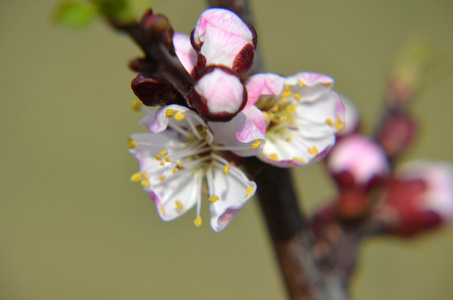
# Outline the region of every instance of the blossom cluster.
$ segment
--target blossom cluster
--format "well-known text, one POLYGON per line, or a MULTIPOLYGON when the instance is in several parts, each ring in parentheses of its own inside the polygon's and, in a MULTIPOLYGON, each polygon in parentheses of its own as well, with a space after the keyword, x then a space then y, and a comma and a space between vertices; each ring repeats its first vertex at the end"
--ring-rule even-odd
POLYGON ((199 227, 203 223, 200 213, 203 196, 210 201, 210 225, 214 231, 219 232, 225 228, 256 191, 257 187, 239 167, 246 157, 256 157, 266 163, 279 167, 299 167, 322 159, 335 143, 335 133, 343 127, 345 110, 339 96, 332 90, 333 78, 317 73, 301 72, 287 78, 273 73, 264 73, 247 76, 247 72, 252 68, 257 42, 255 30, 230 11, 223 9, 210 9, 203 12, 190 36, 170 32, 172 46, 166 47, 175 54, 195 84, 185 96, 161 74, 139 73, 132 83, 132 89, 144 105, 155 107, 139 122, 148 128, 149 132, 132 134, 129 140, 129 149, 139 162, 140 171, 132 176, 131 180, 140 183, 155 203, 159 216, 166 221, 174 220, 196 206, 195 226, 199 227))

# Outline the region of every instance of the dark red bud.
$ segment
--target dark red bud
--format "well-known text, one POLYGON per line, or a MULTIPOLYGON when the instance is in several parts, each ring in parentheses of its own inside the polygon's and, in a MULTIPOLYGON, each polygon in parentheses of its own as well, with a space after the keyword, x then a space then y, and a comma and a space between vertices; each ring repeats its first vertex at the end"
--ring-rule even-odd
POLYGON ((382 146, 390 158, 394 158, 404 153, 412 144, 416 135, 417 131, 417 125, 415 120, 410 116, 406 114, 400 114, 392 113, 385 119, 383 124, 377 136, 377 140, 382 146))
POLYGON ((185 103, 182 97, 164 77, 157 75, 150 76, 140 73, 132 80, 131 87, 135 95, 147 106, 166 105, 174 103, 185 103))

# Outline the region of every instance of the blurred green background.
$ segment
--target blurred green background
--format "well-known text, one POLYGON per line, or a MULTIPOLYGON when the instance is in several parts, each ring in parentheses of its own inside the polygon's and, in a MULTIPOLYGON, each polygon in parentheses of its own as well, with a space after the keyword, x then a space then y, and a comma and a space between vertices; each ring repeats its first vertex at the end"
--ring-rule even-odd
MULTIPOLYGON (((51 19, 58 0, 24 1, 1 0, 0 5, 0 130, 1 134, 0 177, 0 300, 192 299, 284 299, 284 292, 257 203, 254 198, 223 233, 215 235, 206 224, 198 229, 193 226, 194 212, 170 223, 164 223, 158 218, 153 204, 139 186, 128 180, 137 169, 137 162, 127 151, 126 137, 131 133, 144 130, 136 124, 142 115, 129 109, 134 97, 129 86, 134 74, 126 68, 128 61, 141 53, 128 38, 117 34, 100 21, 87 31, 58 27, 51 19)), ((378 118, 385 84, 385 76, 404 41, 413 34, 425 34, 440 52, 451 57, 453 53, 453 2, 446 0, 398 0, 362 1, 356 0, 288 1, 260 1, 252 1, 259 40, 268 69, 288 76, 301 70, 324 72, 336 78, 336 88, 354 100, 362 113, 366 132, 378 118)), ((352 289, 353 299, 370 300, 394 299, 399 300, 453 299, 453 229, 446 229, 416 240, 376 239, 365 244, 352 289)), ((453 74, 449 73, 441 81, 422 87, 423 91, 413 109, 422 121, 422 136, 406 159, 419 157, 453 161, 451 125, 453 74)), ((295 171, 295 178, 306 209, 310 212, 333 195, 334 191, 320 164, 295 171)), ((154 10, 167 14, 176 30, 189 33, 206 4, 202 1, 167 0, 155 2, 154 10)))

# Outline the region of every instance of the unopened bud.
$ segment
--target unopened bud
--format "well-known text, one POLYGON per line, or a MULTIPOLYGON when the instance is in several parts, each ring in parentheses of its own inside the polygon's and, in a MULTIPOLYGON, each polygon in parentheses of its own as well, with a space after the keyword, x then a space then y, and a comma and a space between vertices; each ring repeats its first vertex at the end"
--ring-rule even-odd
POLYGON ((394 158, 404 153, 412 144, 417 132, 417 126, 416 122, 412 117, 407 114, 399 114, 393 113, 386 117, 382 126, 379 131, 377 136, 377 140, 383 147, 390 158, 394 158))
POLYGON ((132 80, 131 87, 135 95, 147 106, 166 105, 174 103, 185 103, 182 97, 164 77, 157 75, 150 76, 140 73, 132 80))
POLYGON ((226 122, 230 120, 244 108, 247 98, 247 93, 245 88, 236 74, 227 68, 210 66, 212 67, 207 67, 194 87, 189 96, 192 106, 197 110, 199 114, 207 120, 212 121, 226 122))

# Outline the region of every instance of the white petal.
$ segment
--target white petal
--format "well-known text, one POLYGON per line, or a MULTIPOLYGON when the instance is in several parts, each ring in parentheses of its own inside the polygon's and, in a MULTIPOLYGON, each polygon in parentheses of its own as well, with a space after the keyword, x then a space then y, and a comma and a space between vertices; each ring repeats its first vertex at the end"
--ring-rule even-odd
POLYGON ((158 213, 162 220, 169 221, 179 217, 187 212, 199 202, 201 198, 202 176, 202 170, 197 170, 193 172, 186 172, 182 171, 171 174, 162 182, 159 184, 153 185, 148 189, 150 196, 155 202, 158 213))
POLYGON ((291 93, 297 93, 300 97, 300 101, 304 102, 316 100, 317 98, 331 90, 334 82, 332 78, 323 74, 306 72, 301 72, 286 78, 285 84, 291 87, 291 93))
POLYGON ((231 166, 230 167, 228 176, 224 174, 224 170, 222 165, 214 163, 211 168, 208 169, 207 174, 208 188, 210 196, 215 195, 220 199, 210 205, 211 219, 210 223, 213 230, 217 232, 223 231, 239 211, 254 194, 256 190, 256 184, 248 179, 238 168, 231 166))

